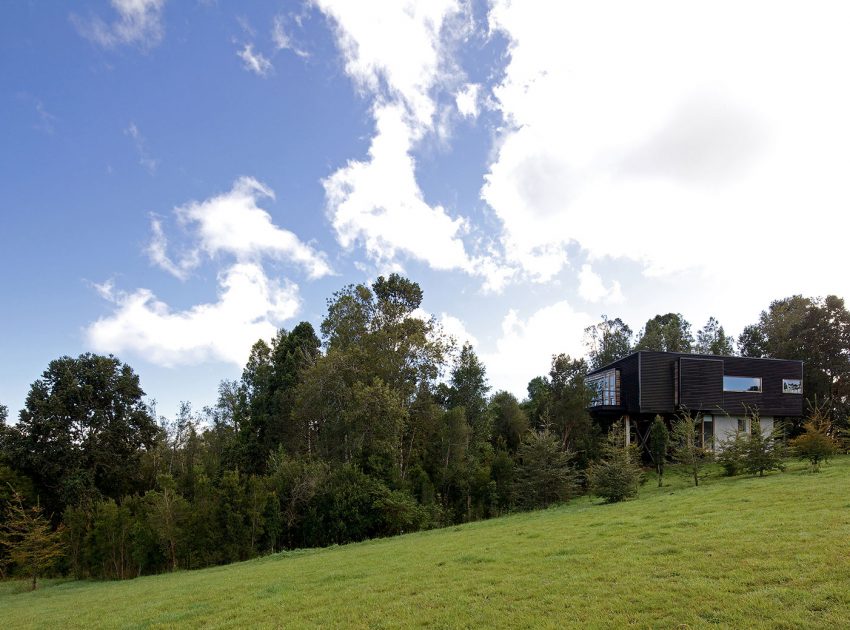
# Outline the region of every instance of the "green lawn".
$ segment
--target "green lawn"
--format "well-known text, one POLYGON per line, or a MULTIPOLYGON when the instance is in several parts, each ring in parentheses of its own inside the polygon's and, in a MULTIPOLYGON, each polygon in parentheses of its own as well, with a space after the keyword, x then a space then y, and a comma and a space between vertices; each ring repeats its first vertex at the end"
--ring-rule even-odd
POLYGON ((92 626, 311 626, 562 627, 719 627, 834 628, 850 627, 850 457, 841 457, 813 475, 795 462, 788 471, 761 478, 709 478, 698 488, 688 487, 685 477, 671 477, 669 486, 657 491, 651 479, 637 500, 609 507, 582 498, 562 507, 450 528, 334 548, 286 553, 225 567, 108 583, 62 581, 48 584, 35 593, 20 592, 20 583, 0 583, 0 624, 1 628, 92 626))

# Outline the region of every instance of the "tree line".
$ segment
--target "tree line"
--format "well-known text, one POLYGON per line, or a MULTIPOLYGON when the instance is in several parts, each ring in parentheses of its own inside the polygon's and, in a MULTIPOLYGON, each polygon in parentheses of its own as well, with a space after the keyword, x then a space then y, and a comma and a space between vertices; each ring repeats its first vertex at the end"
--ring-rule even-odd
MULTIPOLYGON (((393 273, 370 284, 348 285, 330 297, 318 334, 307 321, 254 344, 240 379, 220 383, 216 404, 198 410, 184 402, 174 418, 158 417, 132 368, 115 357, 90 354, 53 360, 31 387, 16 424, 7 425, 5 406, 0 412, 0 576, 28 573, 38 560, 21 554, 29 530, 41 537, 36 548, 64 551, 49 556, 52 570, 83 578, 120 578, 228 563, 286 549, 338 544, 492 517, 516 510, 542 508, 589 489, 596 473, 617 475, 616 461, 638 465, 587 412, 591 395, 584 381, 587 371, 638 348, 730 352, 731 340, 713 318, 692 340, 689 326, 679 314, 660 315, 647 322, 633 344, 631 331, 620 319, 604 319, 586 331, 588 359, 555 354, 548 373, 531 379, 524 401, 505 391, 491 392, 482 362, 468 343, 458 348, 433 319, 418 316, 423 292, 417 283, 393 273)), ((783 350, 806 327, 821 323, 808 312, 828 308, 833 321, 850 322, 839 298, 807 299, 796 297, 774 303, 738 340, 739 347, 766 356, 783 350)), ((830 394, 840 396, 846 366, 831 354, 834 332, 806 329, 811 346, 797 343, 799 352, 818 352, 823 362, 809 369, 809 379, 831 378, 830 394)), ((850 344, 841 346, 845 362, 850 344)))

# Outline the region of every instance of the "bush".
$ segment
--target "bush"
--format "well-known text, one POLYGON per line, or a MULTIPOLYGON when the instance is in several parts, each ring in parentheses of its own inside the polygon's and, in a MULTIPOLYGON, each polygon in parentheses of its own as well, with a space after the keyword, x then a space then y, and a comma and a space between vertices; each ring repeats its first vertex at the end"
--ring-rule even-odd
POLYGON ((611 432, 601 461, 591 464, 588 470, 588 479, 590 491, 595 495, 604 498, 607 503, 618 502, 637 495, 639 486, 643 480, 643 472, 637 463, 638 457, 636 447, 624 445, 623 433, 620 425, 615 425, 611 432))
POLYGON ((716 458, 721 465, 725 476, 734 476, 739 474, 743 471, 744 465, 744 458, 747 447, 747 434, 737 430, 734 435, 718 442, 718 452, 716 458))
POLYGON ((518 462, 515 473, 514 492, 518 507, 528 509, 546 507, 557 502, 567 500, 575 493, 577 475, 571 464, 573 456, 571 452, 562 450, 557 438, 546 430, 539 432, 529 430, 518 450, 518 462))
POLYGON ((821 461, 826 461, 838 451, 838 444, 832 436, 832 426, 827 417, 816 410, 812 415, 809 420, 804 423, 804 433, 790 441, 791 446, 796 454, 802 459, 808 459, 813 472, 819 471, 821 461))
POLYGON ((751 420, 751 432, 746 441, 746 448, 743 461, 745 471, 751 474, 763 476, 765 471, 776 470, 784 470, 785 449, 781 439, 781 431, 777 428, 766 434, 762 431, 758 414, 753 412, 751 420))

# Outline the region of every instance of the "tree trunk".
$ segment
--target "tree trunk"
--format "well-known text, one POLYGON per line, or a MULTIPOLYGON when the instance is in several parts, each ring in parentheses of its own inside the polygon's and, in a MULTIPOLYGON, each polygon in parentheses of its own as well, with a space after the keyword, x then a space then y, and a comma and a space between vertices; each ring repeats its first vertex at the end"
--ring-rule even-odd
POLYGON ((32 591, 36 590, 37 586, 37 575, 38 574, 34 573, 32 574, 31 591, 32 591))

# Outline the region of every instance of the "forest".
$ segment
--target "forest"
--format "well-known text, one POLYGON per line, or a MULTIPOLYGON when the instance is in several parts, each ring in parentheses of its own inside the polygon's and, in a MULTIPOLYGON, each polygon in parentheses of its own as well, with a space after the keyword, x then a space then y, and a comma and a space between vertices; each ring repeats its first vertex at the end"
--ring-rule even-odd
MULTIPOLYGON (((583 381, 587 372, 638 349, 804 359, 804 393, 809 405, 839 429, 847 427, 850 375, 850 316, 842 299, 795 296, 774 301, 735 339, 713 317, 695 334, 681 314, 655 315, 636 334, 621 319, 605 317, 585 330, 586 357, 570 357, 554 349, 549 371, 530 380, 525 399, 489 388, 486 369, 472 347, 445 336, 436 320, 418 316, 424 293, 416 282, 393 273, 370 284, 347 285, 330 298, 319 332, 307 321, 255 343, 239 380, 220 382, 216 404, 199 410, 184 402, 175 418, 160 417, 133 369, 116 357, 90 354, 55 359, 32 385, 16 423, 0 405, 0 577, 23 575, 37 553, 24 544, 34 545, 44 556, 40 570, 82 578, 115 579, 229 563, 283 550, 332 545, 466 522, 552 505, 589 490, 588 472, 610 460, 609 427, 597 426, 586 411, 591 395, 583 381)), ((806 430, 801 424, 787 427, 791 437, 806 430)))

